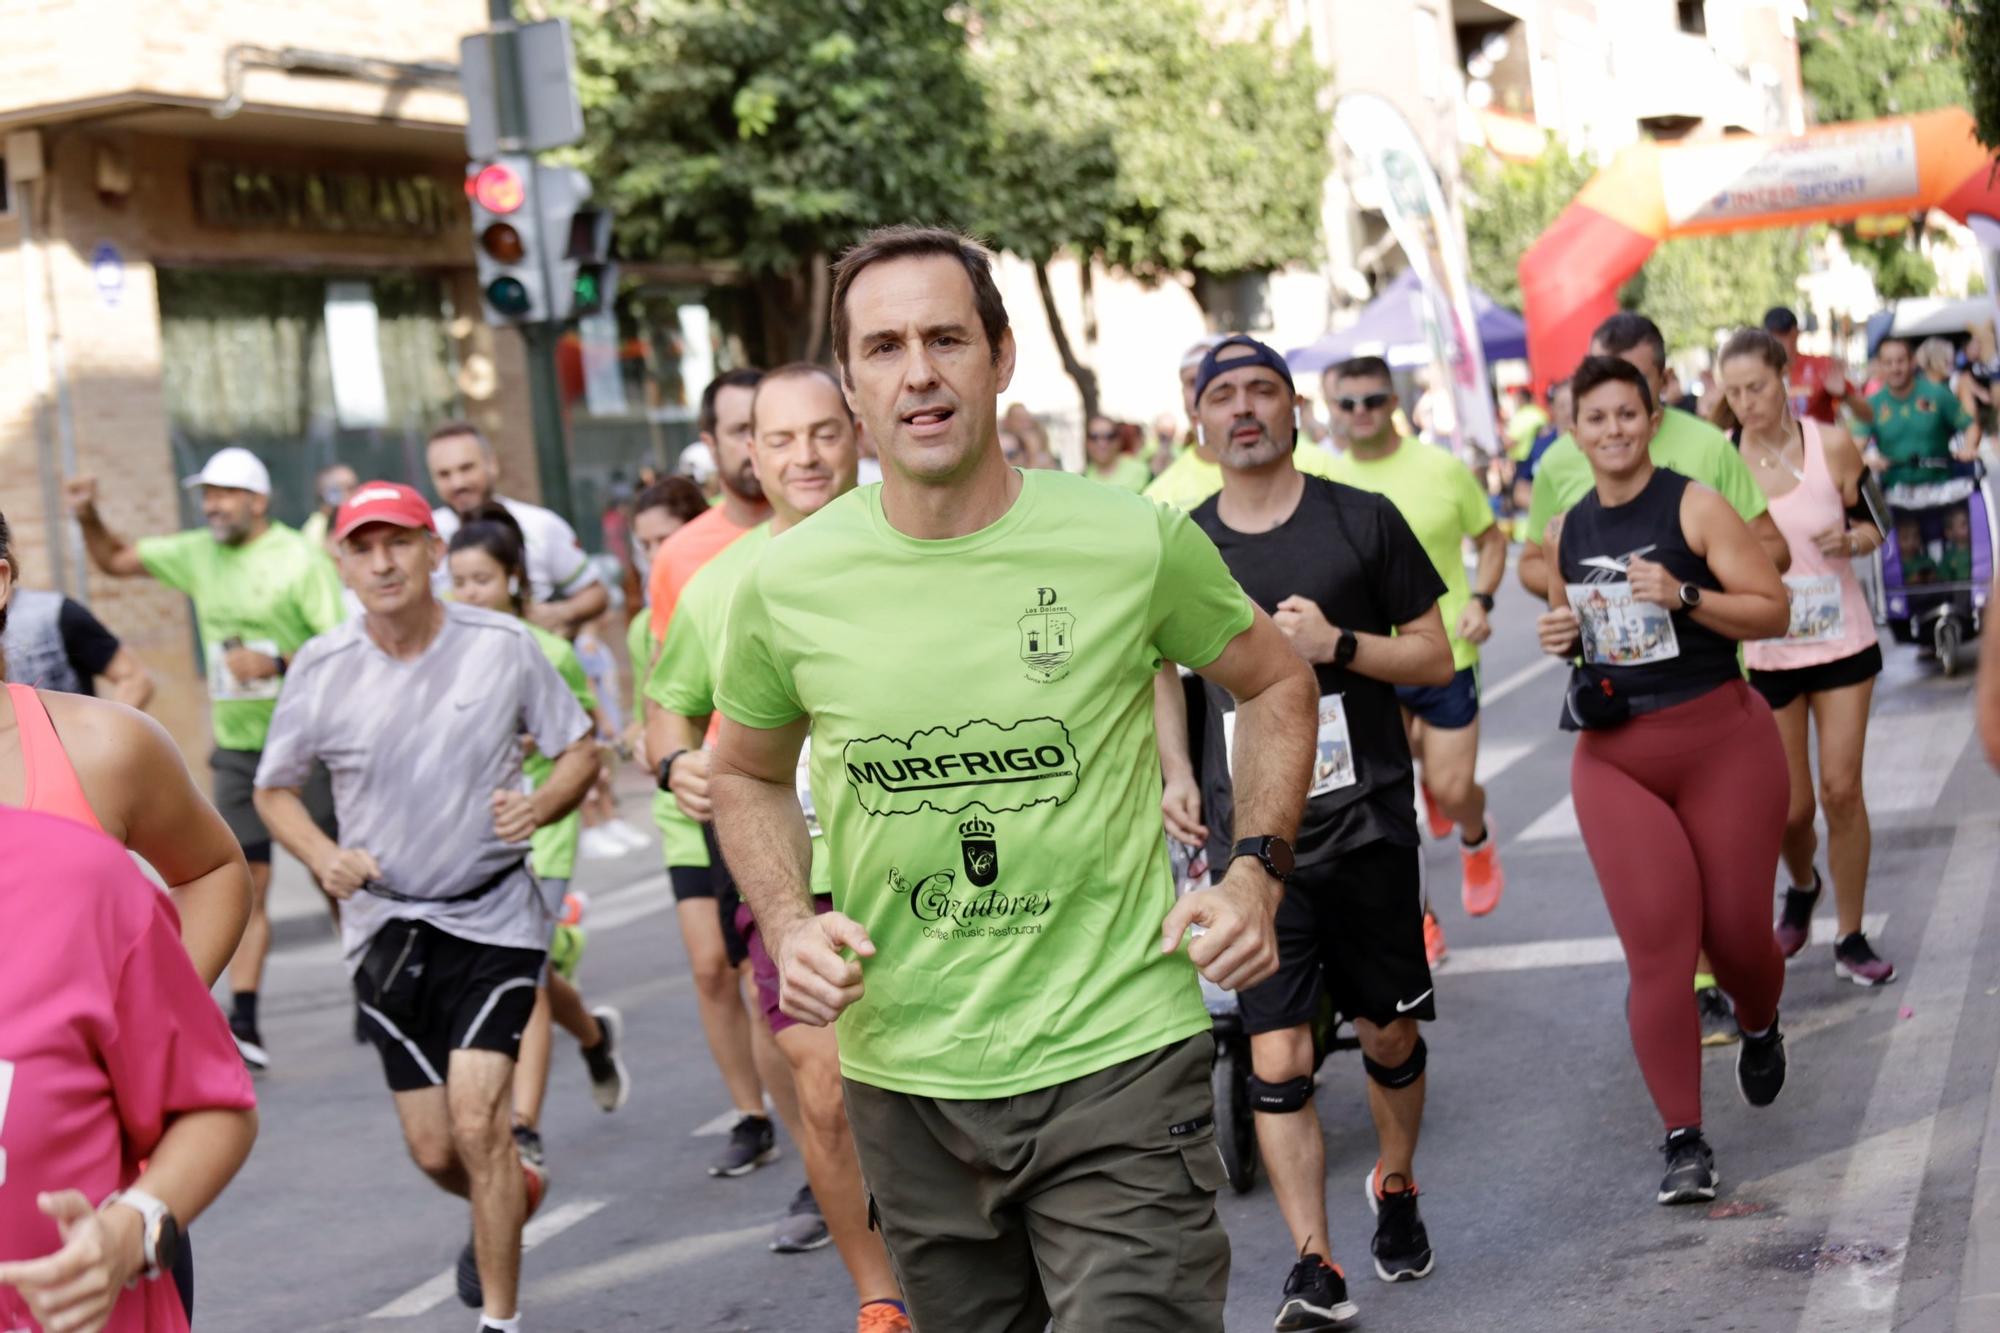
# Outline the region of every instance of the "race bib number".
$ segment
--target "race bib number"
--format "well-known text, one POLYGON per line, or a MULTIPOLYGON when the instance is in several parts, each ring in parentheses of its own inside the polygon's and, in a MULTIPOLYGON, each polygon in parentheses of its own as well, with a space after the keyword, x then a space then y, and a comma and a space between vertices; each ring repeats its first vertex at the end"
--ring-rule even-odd
MULTIPOLYGON (((1307 795, 1314 798, 1354 785, 1358 780, 1342 695, 1330 694, 1319 700, 1316 746, 1307 795)), ((1236 712, 1224 714, 1225 760, 1233 778, 1233 759, 1236 712)))
POLYGON ((1629 582, 1615 582, 1565 585, 1568 601, 1579 622, 1581 652, 1585 663, 1600 666, 1636 666, 1674 659, 1678 656, 1677 635, 1667 609, 1634 599, 1629 582))
POLYGON ((1784 637, 1766 642, 1789 644, 1820 644, 1840 641, 1844 636, 1844 604, 1838 575, 1792 576, 1785 578, 1790 614, 1788 630, 1784 637))
MULTIPOLYGON (((283 684, 282 676, 275 674, 267 678, 248 681, 239 680, 227 667, 227 651, 220 644, 208 644, 208 688, 212 701, 243 701, 274 700, 278 698, 283 684)), ((278 645, 270 640, 245 640, 241 646, 246 649, 275 659, 282 656, 278 645)))

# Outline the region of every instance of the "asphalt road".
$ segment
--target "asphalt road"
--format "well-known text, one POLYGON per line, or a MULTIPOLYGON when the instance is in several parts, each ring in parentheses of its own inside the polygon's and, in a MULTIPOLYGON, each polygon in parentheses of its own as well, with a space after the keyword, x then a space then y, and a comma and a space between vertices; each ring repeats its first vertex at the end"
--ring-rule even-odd
MULTIPOLYGON (((1328 1144, 1333 1236, 1369 1329, 1934 1330, 2000 1327, 2000 1117, 1992 1116, 2000 1035, 2000 932, 1986 906, 2000 886, 2000 787, 1977 755, 1966 680, 1946 681, 1898 647, 1878 694, 1867 773, 1876 831, 1872 938, 1902 972, 1895 985, 1869 992, 1834 978, 1829 943, 1816 943, 1791 965, 1784 1005, 1793 1075, 1779 1103, 1757 1113, 1736 1098, 1728 1050, 1707 1056, 1707 1124, 1724 1183, 1714 1207, 1658 1208, 1659 1134, 1620 1017, 1625 975, 1567 803, 1570 740, 1553 729, 1560 677, 1534 655, 1530 603, 1509 578, 1486 663, 1485 768, 1510 885, 1499 911, 1475 923, 1456 906, 1456 854, 1442 843, 1426 853, 1453 956, 1437 975, 1440 1020, 1430 1027, 1430 1106, 1417 1168, 1438 1263, 1430 1280, 1393 1289, 1372 1278, 1362 1178, 1374 1156, 1357 1054, 1337 1054, 1324 1069, 1317 1101, 1328 1144), (1990 1220, 1974 1223, 1976 1191, 1990 1220)), ((526 1325, 535 1330, 846 1330, 854 1325, 844 1275, 833 1251, 776 1257, 764 1240, 802 1179, 796 1152, 744 1180, 716 1181, 703 1172, 728 1104, 703 1046, 665 885, 650 851, 584 866, 578 882, 595 896, 582 978, 590 999, 623 1008, 636 1089, 628 1107, 608 1117, 593 1108, 573 1046, 560 1035, 545 1127, 554 1182, 526 1261, 526 1325)), ((353 1044, 348 992, 331 943, 295 928, 272 964, 263 1025, 276 1065, 261 1081, 263 1136, 247 1169, 195 1231, 203 1333, 329 1330, 417 1333, 473 1327, 445 1276, 466 1233, 465 1206, 436 1192, 406 1160, 373 1051, 353 1044)), ((1266 1330, 1292 1254, 1267 1186, 1220 1202, 1235 1248, 1229 1329, 1266 1330)))

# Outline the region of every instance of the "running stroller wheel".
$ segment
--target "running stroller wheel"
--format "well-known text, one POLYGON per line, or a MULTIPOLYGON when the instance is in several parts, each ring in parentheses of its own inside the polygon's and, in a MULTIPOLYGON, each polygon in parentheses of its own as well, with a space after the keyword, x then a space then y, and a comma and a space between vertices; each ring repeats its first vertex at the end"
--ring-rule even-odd
POLYGON ((1248 1037, 1218 1034, 1217 1051, 1211 1075, 1216 1122, 1216 1140, 1231 1187, 1238 1194, 1249 1192, 1255 1185, 1258 1157, 1248 1083, 1251 1071, 1248 1037))
POLYGON ((1959 670, 1958 653, 1963 637, 1962 628, 1956 619, 1950 616, 1944 616, 1937 621, 1933 634, 1933 643, 1942 673, 1947 678, 1954 677, 1959 670))

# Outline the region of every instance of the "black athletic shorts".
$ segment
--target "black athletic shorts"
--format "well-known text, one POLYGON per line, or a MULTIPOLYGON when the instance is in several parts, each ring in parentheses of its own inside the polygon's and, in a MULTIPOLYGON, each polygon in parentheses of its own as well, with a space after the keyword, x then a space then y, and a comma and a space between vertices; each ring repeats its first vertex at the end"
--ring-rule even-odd
POLYGON ((704 824, 702 828, 710 859, 709 875, 720 916, 720 923, 727 957, 732 968, 739 968, 751 958, 747 940, 736 924, 737 908, 743 903, 736 883, 727 867, 711 824, 704 824))
MULTIPOLYGON (((271 861, 272 838, 254 807, 254 780, 263 752, 217 749, 210 755, 214 803, 250 863, 267 864, 271 861)), ((339 841, 329 774, 323 764, 315 763, 300 796, 316 825, 332 839, 339 841)))
POLYGON ((1752 669, 1749 682, 1763 697, 1773 711, 1780 710, 1801 697, 1857 685, 1872 679, 1882 672, 1884 663, 1879 644, 1872 644, 1859 653, 1829 662, 1791 669, 1766 671, 1752 669))
POLYGON ((370 1035, 379 1050, 389 1088, 396 1093, 444 1085, 453 1049, 493 1050, 517 1059, 522 1033, 533 1009, 547 951, 482 944, 458 938, 422 920, 388 922, 374 937, 352 981, 370 1035))
POLYGON ((1280 961, 1274 976, 1237 994, 1245 1030, 1252 1034, 1308 1025, 1317 1017, 1322 985, 1342 1015, 1386 1025, 1402 1017, 1435 1019, 1433 986, 1423 940, 1419 849, 1377 840, 1318 864, 1300 866, 1286 886, 1276 919, 1280 961))

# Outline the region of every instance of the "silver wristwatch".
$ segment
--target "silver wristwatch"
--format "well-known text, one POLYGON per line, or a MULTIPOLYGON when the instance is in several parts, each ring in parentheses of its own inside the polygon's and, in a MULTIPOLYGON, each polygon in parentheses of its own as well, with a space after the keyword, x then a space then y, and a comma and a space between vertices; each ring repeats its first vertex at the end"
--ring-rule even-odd
POLYGON ((177 1258, 180 1240, 178 1223, 165 1203, 149 1193, 134 1189, 115 1192, 106 1198, 102 1207, 121 1204, 139 1213, 142 1220, 143 1264, 142 1277, 156 1279, 172 1268, 177 1258))

